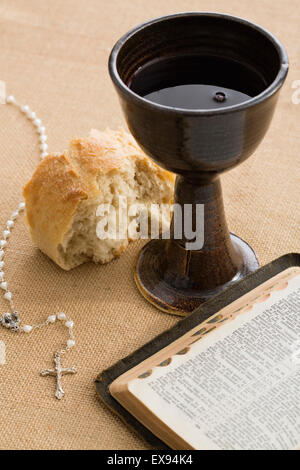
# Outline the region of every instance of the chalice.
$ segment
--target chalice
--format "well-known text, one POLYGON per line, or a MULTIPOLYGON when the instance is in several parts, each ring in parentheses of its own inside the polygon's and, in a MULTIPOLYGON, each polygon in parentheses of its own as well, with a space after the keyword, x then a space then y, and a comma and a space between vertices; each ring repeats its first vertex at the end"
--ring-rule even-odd
POLYGON ((259 264, 256 254, 246 242, 228 230, 224 212, 220 180, 220 174, 240 164, 253 153, 263 138, 270 124, 280 91, 288 73, 288 59, 284 47, 271 33, 249 21, 228 15, 213 13, 190 12, 161 17, 144 23, 124 35, 115 45, 109 58, 109 71, 118 94, 129 129, 142 149, 160 166, 176 174, 174 202, 182 211, 180 236, 174 236, 175 221, 173 217, 169 239, 152 239, 141 251, 135 270, 135 280, 140 291, 148 301, 165 312, 181 315, 187 315, 201 304, 243 278, 258 268, 259 264), (202 233, 203 239, 202 246, 192 245, 183 225, 187 215, 192 214, 193 233, 197 234, 197 207, 203 207, 202 233))

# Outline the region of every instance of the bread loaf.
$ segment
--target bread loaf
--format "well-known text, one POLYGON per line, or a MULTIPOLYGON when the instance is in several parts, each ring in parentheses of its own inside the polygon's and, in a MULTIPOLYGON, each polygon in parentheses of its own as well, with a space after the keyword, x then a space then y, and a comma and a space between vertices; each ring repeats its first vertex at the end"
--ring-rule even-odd
MULTIPOLYGON (((107 205, 118 211, 121 197, 127 201, 128 206, 138 202, 150 207, 151 203, 158 204, 171 204, 173 195, 174 176, 153 163, 142 151, 131 136, 122 129, 118 131, 104 131, 92 130, 89 137, 73 139, 64 153, 49 155, 38 166, 33 176, 23 190, 26 204, 26 217, 32 239, 39 248, 63 269, 68 270, 88 261, 103 263, 109 262, 122 253, 135 236, 129 233, 117 238, 98 239, 97 228, 99 222, 105 225, 111 213, 99 210, 99 206, 107 205)), ((134 222, 135 215, 131 215, 129 222, 134 222)), ((163 225, 168 223, 168 220, 162 220, 163 225)))

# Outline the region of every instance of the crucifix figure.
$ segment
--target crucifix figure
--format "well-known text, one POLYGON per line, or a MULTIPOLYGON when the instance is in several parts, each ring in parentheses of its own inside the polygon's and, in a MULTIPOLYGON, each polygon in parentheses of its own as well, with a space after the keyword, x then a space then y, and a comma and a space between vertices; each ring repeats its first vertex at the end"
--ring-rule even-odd
POLYGON ((55 394, 56 398, 60 400, 61 399, 63 398, 65 394, 63 389, 62 386, 61 379, 62 381, 62 376, 68 374, 74 374, 77 372, 75 367, 69 368, 62 368, 61 363, 61 358, 59 355, 55 355, 54 358, 55 367, 54 369, 46 370, 42 370, 41 373, 42 376, 56 376, 57 378, 57 386, 55 394))

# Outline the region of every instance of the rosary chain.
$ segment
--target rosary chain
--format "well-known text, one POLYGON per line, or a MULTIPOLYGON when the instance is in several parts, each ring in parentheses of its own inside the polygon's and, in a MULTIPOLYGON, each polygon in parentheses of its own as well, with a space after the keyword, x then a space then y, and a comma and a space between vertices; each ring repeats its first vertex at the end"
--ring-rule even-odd
MULTIPOLYGON (((19 216, 25 209, 25 202, 23 201, 18 205, 18 209, 12 213, 9 219, 6 223, 5 228, 0 239, 0 290, 4 290, 4 299, 10 304, 10 312, 5 313, 0 319, 0 324, 13 332, 24 333, 29 333, 33 331, 55 323, 57 320, 64 321, 69 333, 69 338, 64 349, 62 349, 54 354, 54 360, 56 364, 55 375, 57 372, 57 386, 56 397, 61 399, 64 395, 60 380, 61 380, 61 371, 68 371, 68 369, 62 369, 59 358, 75 346, 75 339, 73 331, 74 323, 70 318, 67 318, 65 313, 63 312, 49 316, 42 324, 26 325, 20 326, 21 321, 18 313, 15 308, 13 300, 13 295, 8 287, 8 283, 5 278, 4 268, 5 264, 4 259, 9 237, 10 237, 16 221, 19 216)), ((28 105, 21 105, 15 100, 14 96, 11 95, 6 98, 6 104, 14 105, 31 121, 39 135, 40 151, 40 158, 43 159, 48 156, 48 149, 46 129, 42 124, 42 122, 30 108, 28 105)), ((70 373, 75 373, 76 369, 72 368, 70 373)), ((41 375, 47 375, 44 370, 41 375)))

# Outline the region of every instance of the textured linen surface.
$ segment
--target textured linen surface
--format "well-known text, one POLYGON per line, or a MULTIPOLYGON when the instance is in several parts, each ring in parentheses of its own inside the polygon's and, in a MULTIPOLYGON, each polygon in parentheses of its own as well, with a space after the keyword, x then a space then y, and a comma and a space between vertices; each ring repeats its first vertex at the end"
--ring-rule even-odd
MULTIPOLYGON (((107 126, 114 128, 124 123, 118 100, 107 72, 108 54, 116 40, 131 27, 153 17, 180 11, 219 11, 250 19, 272 31, 286 46, 290 59, 290 72, 284 88, 268 135, 253 156, 245 163, 222 177, 229 228, 253 245, 263 265, 286 252, 299 251, 299 163, 300 133, 299 128, 300 106, 292 103, 293 82, 300 79, 300 0, 112 0, 0 0, 0 80, 6 81, 8 90, 23 103, 29 104, 46 125, 51 152, 64 149, 72 136, 85 136, 92 126, 101 129, 107 126)), ((6 268, 9 285, 14 294, 16 305, 26 323, 40 322, 48 315, 63 310, 75 320, 77 347, 62 360, 65 367, 78 366, 78 375, 64 377, 65 400, 54 400, 55 379, 39 376, 40 369, 52 367, 52 354, 66 339, 66 330, 60 325, 55 325, 27 336, 17 336, 1 328, 0 339, 6 343, 7 364, 0 366, 0 449, 146 449, 147 445, 99 402, 95 392, 94 380, 97 374, 177 322, 179 318, 159 312, 140 296, 133 281, 133 269, 141 243, 133 244, 121 258, 106 266, 85 265, 69 273, 63 272, 33 246, 22 218, 17 224, 7 250, 6 268)), ((2 226, 21 199, 22 186, 30 177, 38 161, 38 141, 31 124, 13 107, 0 104, 0 222, 2 226)), ((7 306, 1 296, 0 312, 4 312, 7 306)))

